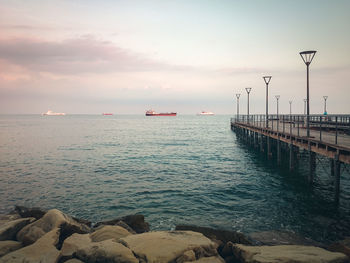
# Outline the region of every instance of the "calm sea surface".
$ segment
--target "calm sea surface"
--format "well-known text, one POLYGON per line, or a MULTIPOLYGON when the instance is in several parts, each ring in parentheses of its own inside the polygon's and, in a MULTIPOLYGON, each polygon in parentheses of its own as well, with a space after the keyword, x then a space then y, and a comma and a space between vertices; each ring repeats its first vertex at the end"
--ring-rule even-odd
POLYGON ((245 233, 268 230, 290 230, 320 241, 336 239, 348 232, 350 205, 350 186, 348 168, 343 167, 341 204, 338 209, 333 206, 333 179, 329 174, 329 161, 321 159, 317 161, 317 177, 314 189, 308 187, 306 176, 307 166, 302 152, 299 169, 291 174, 286 167, 278 168, 272 162, 267 162, 265 157, 241 143, 230 129, 230 116, 188 116, 166 117, 76 115, 69 116, 1 115, 0 123, 0 214, 9 211, 16 204, 49 208, 57 208, 69 214, 97 221, 137 213, 144 214, 152 229, 172 229, 178 224, 191 224, 240 231, 245 233))

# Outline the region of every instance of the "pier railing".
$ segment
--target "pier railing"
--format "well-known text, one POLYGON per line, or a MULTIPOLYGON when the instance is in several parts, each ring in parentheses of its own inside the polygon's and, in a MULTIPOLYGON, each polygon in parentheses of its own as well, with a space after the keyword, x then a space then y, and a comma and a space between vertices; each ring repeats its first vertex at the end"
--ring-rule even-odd
MULTIPOLYGON (((254 114, 252 115, 237 115, 230 119, 232 123, 247 125, 253 127, 272 130, 281 133, 286 133, 292 135, 303 137, 307 137, 307 115, 294 115, 289 114, 269 115, 267 120, 265 114, 254 114)), ((337 145, 348 147, 350 147, 350 115, 309 115, 310 138, 315 140, 337 145)))

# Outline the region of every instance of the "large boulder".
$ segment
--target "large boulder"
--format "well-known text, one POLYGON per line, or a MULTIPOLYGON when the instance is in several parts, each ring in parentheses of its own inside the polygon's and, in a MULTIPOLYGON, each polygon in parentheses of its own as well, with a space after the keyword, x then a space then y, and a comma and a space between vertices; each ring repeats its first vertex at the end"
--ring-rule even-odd
POLYGON ((132 250, 135 255, 139 258, 141 262, 174 262, 178 259, 182 262, 180 259, 185 258, 184 253, 189 253, 188 251, 192 250, 196 256, 196 259, 203 257, 217 256, 217 244, 204 236, 203 234, 190 231, 161 231, 157 232, 151 232, 135 235, 130 235, 118 241, 132 250))
POLYGON ((6 241, 0 241, 0 257, 1 257, 11 252, 19 249, 22 248, 22 244, 21 243, 17 241, 8 240, 6 241))
POLYGON ((289 245, 271 246, 249 246, 238 244, 234 244, 232 248, 235 259, 239 262, 246 263, 343 263, 348 262, 348 257, 342 253, 332 252, 326 250, 322 248, 310 246, 289 245))
POLYGON ((343 253, 349 257, 350 259, 350 239, 349 237, 345 239, 334 243, 330 245, 327 249, 334 252, 339 252, 343 253))
POLYGON ((35 220, 34 218, 18 218, 20 219, 10 220, 2 219, 0 222, 0 241, 5 240, 15 240, 17 233, 24 227, 35 220))
POLYGON ((84 262, 97 262, 120 263, 139 263, 139 260, 136 258, 131 250, 121 244, 110 239, 104 241, 91 243, 90 245, 82 247, 78 251, 74 253, 74 257, 79 259, 84 262))
POLYGON ((65 229, 69 229, 68 233, 69 232, 72 234, 71 232, 84 233, 88 233, 90 230, 90 228, 83 224, 81 224, 76 221, 69 216, 56 209, 52 209, 47 212, 43 217, 36 221, 26 226, 20 231, 19 231, 17 235, 17 239, 23 243, 23 244, 28 245, 33 243, 40 238, 50 231, 63 225, 65 225, 65 229))
POLYGON ((109 239, 120 240, 118 239, 122 238, 132 234, 131 233, 125 229, 119 226, 118 226, 104 225, 106 226, 101 226, 94 231, 94 232, 90 234, 90 237, 93 242, 98 242, 103 241, 109 239))
MULTIPOLYGON (((130 215, 123 217, 107 221, 100 222, 96 223, 95 227, 97 227, 101 225, 119 225, 125 228, 122 224, 125 223, 133 230, 137 233, 142 233, 147 232, 150 230, 149 225, 149 223, 145 222, 144 217, 144 216, 140 214, 135 214, 137 215, 130 215)), ((128 231, 132 233, 132 231, 131 231, 127 228, 128 231)))
POLYGON ((85 247, 90 247, 91 243, 99 242, 104 241, 109 239, 113 239, 113 241, 117 241, 121 238, 132 234, 125 229, 119 226, 111 226, 107 225, 103 226, 103 225, 96 229, 96 231, 90 234, 78 234, 76 233, 72 235, 65 239, 62 246, 60 258, 64 259, 68 259, 72 258, 73 254, 79 250, 85 247))
POLYGON ((40 262, 43 263, 48 263, 57 262, 59 257, 59 252, 55 246, 57 244, 59 237, 59 230, 60 229, 56 228, 51 231, 47 233, 38 240, 33 244, 10 253, 0 258, 0 263, 11 263, 15 262, 36 263, 40 262))

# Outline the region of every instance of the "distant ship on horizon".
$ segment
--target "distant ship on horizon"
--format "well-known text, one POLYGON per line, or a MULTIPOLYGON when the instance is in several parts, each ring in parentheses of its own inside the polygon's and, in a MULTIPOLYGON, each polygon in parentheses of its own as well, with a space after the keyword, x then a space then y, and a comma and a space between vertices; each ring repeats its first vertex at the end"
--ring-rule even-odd
POLYGON ((214 115, 214 113, 209 111, 210 112, 203 111, 197 114, 198 115, 214 115))
POLYGON ((176 112, 162 113, 158 113, 153 110, 148 110, 145 115, 148 116, 176 116, 177 114, 176 112))
POLYGON ((102 115, 107 116, 113 115, 113 113, 102 113, 102 115))
POLYGON ((67 114, 65 113, 57 113, 50 110, 49 109, 46 113, 42 113, 42 116, 62 116, 67 114))

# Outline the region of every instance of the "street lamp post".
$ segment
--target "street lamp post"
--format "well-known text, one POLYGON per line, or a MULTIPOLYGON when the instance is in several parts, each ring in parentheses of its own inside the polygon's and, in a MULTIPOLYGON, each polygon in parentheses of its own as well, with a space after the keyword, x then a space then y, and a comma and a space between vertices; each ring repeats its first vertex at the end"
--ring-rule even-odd
POLYGON ((279 103, 280 95, 275 95, 275 97, 277 101, 277 119, 279 119, 279 103))
POLYGON ((246 88, 245 89, 248 95, 247 111, 247 113, 248 117, 247 115, 248 120, 248 124, 249 122, 249 95, 251 91, 252 88, 248 87, 246 88))
POLYGON ((264 76, 263 78, 266 85, 266 127, 267 129, 269 125, 268 124, 268 86, 270 81, 272 77, 273 76, 264 76))
POLYGON ((307 67, 307 106, 307 137, 310 137, 310 128, 309 123, 310 114, 310 110, 309 87, 309 66, 311 63, 315 55, 316 51, 304 51, 299 53, 300 55, 307 67))
POLYGON ((327 115, 326 104, 326 102, 328 98, 328 96, 323 96, 324 100, 324 115, 327 115))
POLYGON ((292 101, 291 100, 289 101, 290 107, 290 117, 292 114, 292 101))
POLYGON ((239 118, 239 99, 241 94, 236 94, 237 102, 237 118, 239 118))
POLYGON ((306 105, 307 99, 303 99, 304 103, 304 115, 306 115, 306 105))

